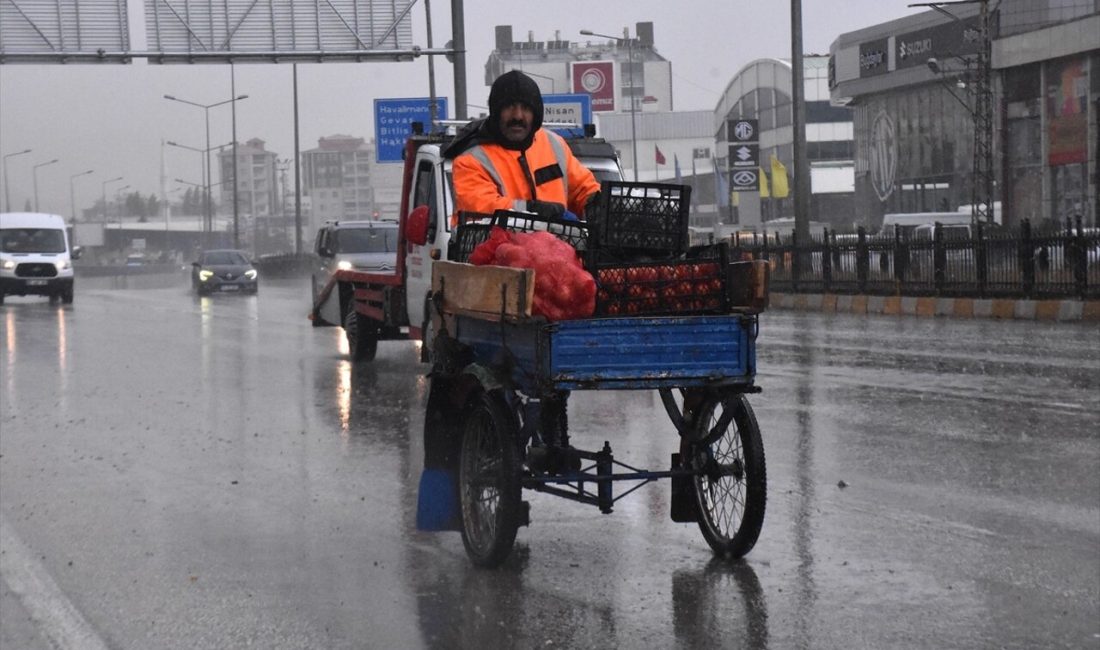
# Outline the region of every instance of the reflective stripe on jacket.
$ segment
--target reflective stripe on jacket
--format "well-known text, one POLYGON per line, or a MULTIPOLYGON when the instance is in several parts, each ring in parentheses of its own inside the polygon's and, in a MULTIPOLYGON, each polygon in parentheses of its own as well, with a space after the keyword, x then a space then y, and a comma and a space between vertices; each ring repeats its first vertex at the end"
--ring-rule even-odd
POLYGON ((498 209, 525 210, 527 200, 532 199, 563 204, 572 212, 579 215, 588 197, 601 188, 592 173, 577 160, 561 137, 544 129, 538 129, 531 146, 523 152, 506 149, 494 143, 483 144, 472 147, 456 158, 453 167, 453 178, 457 210, 491 214, 498 209))

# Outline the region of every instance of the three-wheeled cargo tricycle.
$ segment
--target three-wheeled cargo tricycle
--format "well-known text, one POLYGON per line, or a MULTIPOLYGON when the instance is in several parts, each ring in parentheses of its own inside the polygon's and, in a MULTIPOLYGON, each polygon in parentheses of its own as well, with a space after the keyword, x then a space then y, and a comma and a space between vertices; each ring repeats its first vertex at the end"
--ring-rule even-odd
POLYGON ((611 512, 616 501, 651 481, 672 479, 671 518, 677 522, 696 522, 716 555, 742 557, 754 546, 763 525, 766 495, 765 459, 759 427, 745 395, 759 391, 754 383, 759 310, 766 299, 766 268, 752 262, 739 265, 723 261, 722 273, 727 279, 736 268, 748 299, 725 304, 722 313, 648 316, 607 316, 552 322, 531 314, 533 275, 531 270, 438 261, 433 268, 431 382, 425 426, 425 471, 421 481, 418 527, 428 530, 460 530, 468 556, 478 566, 497 566, 511 553, 518 527, 529 524, 529 504, 520 497, 524 489, 551 494, 611 512), (570 391, 658 389, 675 434, 669 469, 637 469, 614 458, 609 440, 598 451, 575 449, 569 444, 567 406, 570 391), (612 486, 625 482, 630 488, 616 495, 612 486))

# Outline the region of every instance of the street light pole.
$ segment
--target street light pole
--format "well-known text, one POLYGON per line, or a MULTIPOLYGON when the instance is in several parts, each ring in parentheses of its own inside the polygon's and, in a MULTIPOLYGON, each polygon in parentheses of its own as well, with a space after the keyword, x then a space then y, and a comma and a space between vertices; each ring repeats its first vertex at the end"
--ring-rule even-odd
POLYGON ((74 179, 81 176, 92 174, 95 170, 88 170, 83 172, 76 174, 70 176, 70 199, 71 211, 73 223, 76 223, 77 217, 75 207, 74 179))
POLYGON ((34 195, 34 208, 35 212, 39 212, 38 186, 37 183, 37 168, 57 163, 59 159, 53 159, 53 160, 35 165, 34 166, 32 171, 34 195))
POLYGON ((119 177, 104 181, 101 183, 102 198, 102 203, 103 207, 102 212, 102 221, 105 227, 107 220, 107 206, 106 193, 105 189, 108 184, 123 180, 124 177, 119 177))
POLYGON ((206 166, 205 177, 205 215, 204 232, 207 236, 207 243, 209 243, 209 234, 213 229, 213 220, 211 196, 212 178, 212 173, 210 161, 210 142, 209 109, 248 98, 248 95, 242 95, 211 104, 202 104, 165 94, 163 98, 203 109, 205 121, 205 134, 206 138, 205 161, 206 166))
POLYGON ((118 217, 119 227, 121 230, 122 215, 123 217, 122 211, 123 212, 121 200, 121 192, 131 187, 129 184, 116 189, 116 206, 118 213, 118 217))
POLYGON ((638 182, 638 169, 637 154, 635 90, 633 78, 633 38, 626 37, 622 38, 607 35, 594 32, 590 30, 582 29, 579 34, 611 39, 619 42, 626 40, 628 47, 628 56, 629 70, 628 75, 630 94, 631 133, 633 176, 634 182, 638 182))
POLYGON ((7 158, 29 153, 33 150, 28 148, 22 151, 7 154, 2 157, 3 167, 3 173, 5 193, 5 201, 6 207, 4 211, 11 212, 10 193, 7 171, 7 158))

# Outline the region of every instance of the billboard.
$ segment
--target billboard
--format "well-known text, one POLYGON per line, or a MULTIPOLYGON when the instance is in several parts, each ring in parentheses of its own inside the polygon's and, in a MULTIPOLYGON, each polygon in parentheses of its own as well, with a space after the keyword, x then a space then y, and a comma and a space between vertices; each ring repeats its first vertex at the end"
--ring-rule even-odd
POLYGON ((0 50, 4 63, 129 63, 139 57, 152 64, 222 63, 232 61, 288 62, 359 61, 368 59, 410 60, 420 52, 414 45, 411 11, 416 0, 285 0, 261 2, 251 0, 12 0, 0 3, 0 50))
POLYGON ((591 111, 596 112, 608 112, 616 110, 616 92, 615 61, 586 61, 584 62, 572 62, 571 67, 574 93, 585 93, 591 97, 591 111))

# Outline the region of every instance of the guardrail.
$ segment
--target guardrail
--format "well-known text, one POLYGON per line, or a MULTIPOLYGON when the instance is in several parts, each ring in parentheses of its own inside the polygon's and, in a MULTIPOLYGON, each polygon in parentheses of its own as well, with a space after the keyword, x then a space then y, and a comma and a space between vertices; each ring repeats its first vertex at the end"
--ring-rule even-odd
POLYGON ((255 264, 262 276, 277 277, 289 277, 309 274, 316 262, 315 258, 311 253, 301 254, 287 253, 261 256, 255 260, 255 264))
POLYGON ((100 277, 134 275, 146 275, 184 273, 188 270, 188 266, 175 263, 166 263, 131 265, 123 265, 119 264, 107 265, 83 264, 78 263, 73 266, 76 273, 79 277, 100 277))
POLYGON ((1100 228, 1085 229, 1079 220, 1060 229, 1035 230, 1027 220, 1015 231, 977 226, 964 238, 951 238, 938 223, 931 238, 914 238, 898 234, 892 237, 869 235, 861 228, 853 235, 843 235, 826 230, 803 244, 792 234, 746 238, 731 242, 732 259, 765 259, 771 263, 770 289, 779 292, 922 296, 1047 298, 1072 297, 1083 299, 1100 298, 1100 228))

